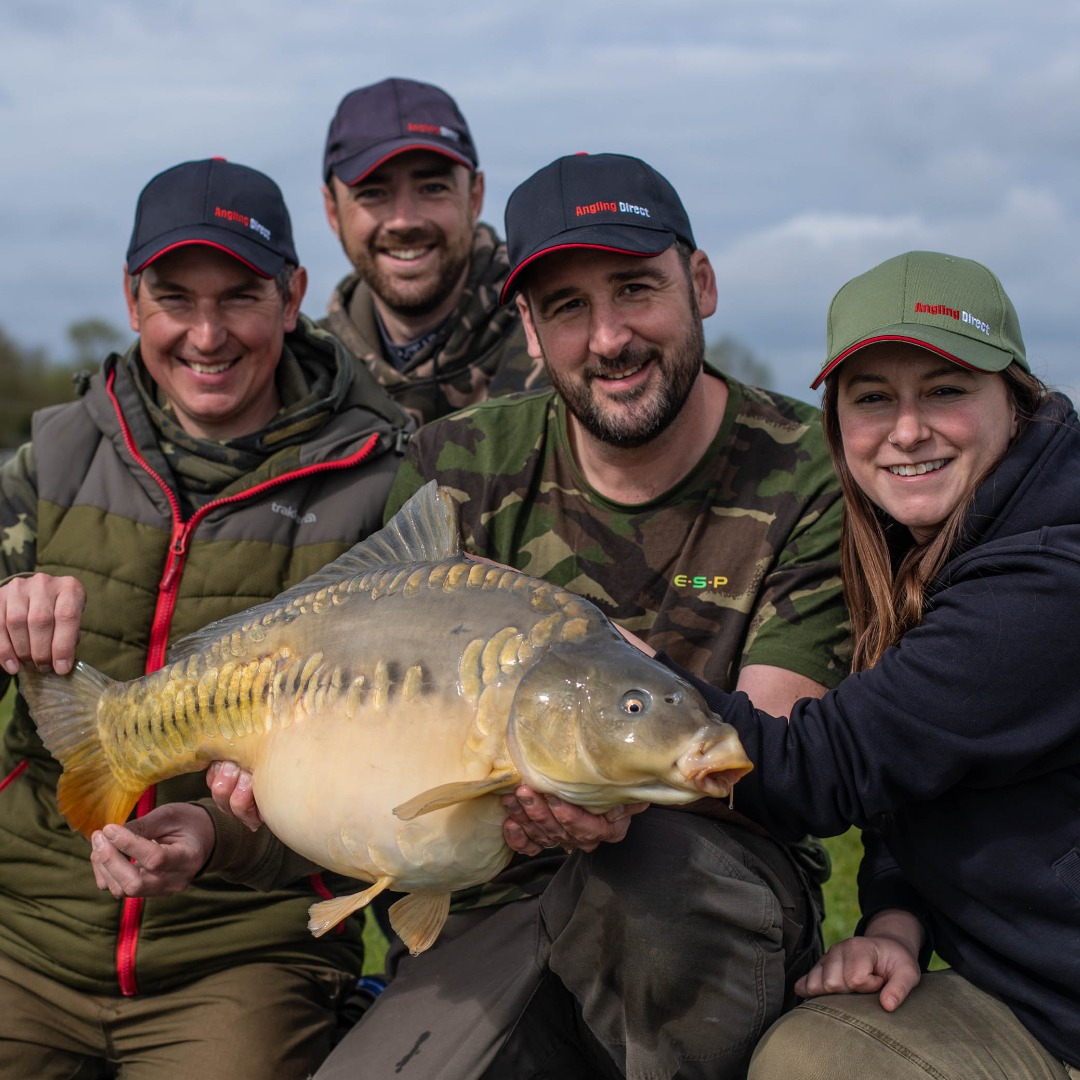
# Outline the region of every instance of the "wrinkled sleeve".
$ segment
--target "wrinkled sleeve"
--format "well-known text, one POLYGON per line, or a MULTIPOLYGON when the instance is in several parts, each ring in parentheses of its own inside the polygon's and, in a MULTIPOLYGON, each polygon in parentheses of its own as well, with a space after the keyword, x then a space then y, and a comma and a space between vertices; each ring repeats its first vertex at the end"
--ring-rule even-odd
POLYGON ((32 445, 28 443, 20 447, 0 468, 0 578, 5 579, 20 574, 33 573, 36 563, 37 514, 36 470, 32 445))
POLYGON ((322 868, 294 852, 284 844, 265 826, 253 833, 237 818, 220 810, 211 798, 196 801, 210 816, 214 826, 215 848, 199 876, 217 875, 230 882, 245 885, 261 891, 269 891, 283 887, 322 868))
MULTIPOLYGON (((32 445, 26 442, 0 468, 0 585, 15 576, 33 573, 36 566, 37 513, 36 469, 32 445)), ((12 678, 0 670, 0 697, 6 692, 12 678)))
POLYGON ((908 804, 928 802, 959 786, 993 790, 1080 764, 1080 727, 1075 723, 1076 676, 1076 660, 1073 634, 1047 631, 1073 625, 1080 588, 1080 562, 1034 555, 1030 550, 1004 550, 967 567, 963 577, 936 595, 922 623, 886 652, 873 669, 851 675, 820 700, 804 699, 794 705, 790 722, 757 711, 744 693, 729 693, 697 683, 713 710, 736 728, 755 769, 738 783, 739 809, 782 838, 837 835, 851 825, 873 829, 885 816, 908 804))
POLYGON ((921 895, 909 882, 898 865, 884 840, 875 832, 864 830, 862 834, 864 853, 858 869, 857 884, 861 917, 854 931, 854 937, 864 934, 868 922, 876 914, 887 909, 900 909, 910 912, 919 920, 924 932, 924 939, 919 958, 920 965, 924 970, 928 965, 934 948, 931 924, 927 904, 921 895))
POLYGON ((426 435, 428 428, 423 428, 410 439, 403 459, 398 468, 384 511, 384 524, 389 521, 416 492, 437 475, 433 459, 435 452, 426 435))
POLYGON ((840 577, 840 531, 843 502, 834 483, 828 484, 808 504, 788 535, 763 584, 740 665, 764 664, 799 673, 829 688, 835 687, 848 672, 850 663, 850 625, 840 577))

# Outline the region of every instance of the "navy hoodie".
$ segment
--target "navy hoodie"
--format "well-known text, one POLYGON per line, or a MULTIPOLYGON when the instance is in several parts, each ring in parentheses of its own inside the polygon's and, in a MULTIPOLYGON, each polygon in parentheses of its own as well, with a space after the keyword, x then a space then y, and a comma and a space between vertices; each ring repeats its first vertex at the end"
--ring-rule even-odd
POLYGON ((1055 393, 976 493, 964 540, 929 590, 923 620, 869 670, 851 676, 820 700, 797 702, 789 722, 755 711, 747 696, 703 687, 714 711, 736 727, 755 768, 735 789, 736 808, 781 837, 837 835, 853 824, 874 833, 859 879, 864 914, 895 906, 916 911, 930 932, 930 944, 960 975, 1006 1003, 1049 1052, 1080 1066, 1080 428, 1070 401, 1055 393))

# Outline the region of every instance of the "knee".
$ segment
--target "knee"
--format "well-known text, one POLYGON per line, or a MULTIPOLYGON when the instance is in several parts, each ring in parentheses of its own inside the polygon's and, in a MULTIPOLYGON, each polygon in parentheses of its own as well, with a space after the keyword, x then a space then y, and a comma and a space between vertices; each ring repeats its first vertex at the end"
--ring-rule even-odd
POLYGON ((765 1032, 752 1057, 747 1080, 770 1080, 781 1076, 788 1080, 842 1080, 869 1077, 926 1077, 926 1073, 893 1035, 885 1031, 889 1015, 882 1010, 875 995, 845 994, 811 999, 781 1017, 765 1032))
POLYGON ((761 1038, 751 1060, 747 1080, 769 1080, 776 1077, 784 1077, 788 1080, 821 1080, 834 1075, 835 1062, 822 1061, 823 1049, 835 1041, 834 1020, 798 1007, 773 1023, 761 1038))

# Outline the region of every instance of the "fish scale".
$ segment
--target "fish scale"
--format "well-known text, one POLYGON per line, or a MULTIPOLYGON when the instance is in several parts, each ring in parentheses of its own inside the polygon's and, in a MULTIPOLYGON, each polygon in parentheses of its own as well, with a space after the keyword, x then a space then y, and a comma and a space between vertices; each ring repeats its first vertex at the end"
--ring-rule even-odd
POLYGON ((120 684, 79 662, 70 676, 23 671, 19 681, 45 744, 64 767, 57 802, 71 825, 89 835, 108 821, 125 821, 146 786, 225 758, 249 770, 262 819, 283 842, 315 863, 368 884, 362 891, 316 904, 310 909, 312 932, 321 934, 387 888, 406 894, 391 907, 391 923, 413 953, 432 944, 445 919, 451 892, 490 881, 509 860, 500 795, 523 783, 600 813, 624 802, 676 804, 729 795, 733 783, 751 767, 734 731, 710 713, 694 687, 629 645, 596 606, 565 589, 507 568, 467 559, 461 550, 456 502, 433 483, 416 494, 387 526, 275 600, 216 622, 175 645, 163 670, 120 684))

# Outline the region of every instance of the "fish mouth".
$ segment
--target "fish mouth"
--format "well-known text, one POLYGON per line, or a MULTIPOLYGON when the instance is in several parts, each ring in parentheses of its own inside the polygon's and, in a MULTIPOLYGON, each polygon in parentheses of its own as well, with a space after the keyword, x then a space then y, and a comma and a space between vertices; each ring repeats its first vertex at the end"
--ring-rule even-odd
POLYGON ((675 764, 683 778, 704 796, 719 798, 728 797, 736 783, 753 769, 753 765, 747 757, 733 728, 729 736, 699 743, 682 755, 675 764))

